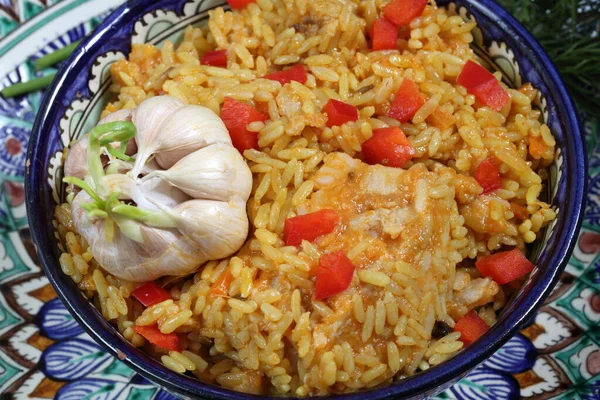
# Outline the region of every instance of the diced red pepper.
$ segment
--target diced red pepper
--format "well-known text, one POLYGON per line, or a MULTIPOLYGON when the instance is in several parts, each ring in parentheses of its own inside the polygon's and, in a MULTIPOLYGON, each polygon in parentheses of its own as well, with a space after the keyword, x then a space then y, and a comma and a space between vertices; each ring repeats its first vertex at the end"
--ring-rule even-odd
POLYGON ((176 351, 180 351, 179 346, 179 339, 176 333, 172 333, 166 334, 162 333, 156 325, 148 326, 141 326, 135 325, 134 328, 135 332, 141 335, 151 343, 159 347, 167 350, 176 351))
POLYGON ((136 298, 142 304, 147 307, 151 306, 172 298, 170 294, 164 289, 158 285, 154 282, 147 282, 137 288, 131 292, 132 296, 136 298))
POLYGON ((489 329, 489 327, 485 321, 473 310, 472 310, 456 322, 454 329, 455 332, 460 332, 461 336, 459 340, 463 342, 465 346, 468 346, 485 334, 489 329))
POLYGON ((232 9, 238 9, 243 8, 250 4, 255 2, 255 0, 227 0, 227 1, 232 9))
POLYGON ((393 0, 385 6, 383 10, 385 17, 397 25, 402 26, 408 25, 411 21, 422 14, 428 1, 429 0, 393 0))
POLYGON ((327 234, 333 231, 339 222, 339 215, 334 209, 324 209, 315 212, 286 219, 284 226, 284 241, 287 246, 297 246, 301 244, 302 240, 313 241, 320 236, 327 234))
POLYGON ((379 50, 396 49, 399 30, 398 26, 386 18, 382 17, 374 21, 373 26, 372 24, 370 35, 372 43, 372 49, 375 51, 379 50))
POLYGON ((258 111, 252 106, 246 103, 227 97, 226 96, 221 111, 220 116, 229 132, 232 141, 235 148, 242 153, 246 150, 251 148, 258 149, 258 132, 251 132, 247 130, 247 125, 253 122, 260 121, 264 121, 268 118, 258 111))
POLYGON ((306 82, 308 77, 305 69, 303 65, 299 64, 286 70, 274 72, 266 75, 262 78, 278 81, 283 85, 292 81, 296 81, 302 84, 306 82))
POLYGON ((201 64, 206 65, 221 67, 226 67, 228 59, 227 58, 227 50, 218 50, 216 51, 211 51, 204 54, 201 58, 201 64))
POLYGON ((426 102, 425 97, 419 90, 415 82, 409 79, 404 79, 399 89, 394 98, 387 115, 400 121, 401 122, 406 122, 410 120, 421 106, 426 102))
POLYGON ((234 278, 231 272, 227 270, 219 276, 216 282, 212 284, 208 292, 209 296, 224 297, 228 296, 229 292, 230 285, 234 278))
POLYGON ((355 267, 342 250, 334 253, 325 254, 320 257, 319 263, 316 274, 315 299, 319 300, 342 292, 350 286, 354 273, 355 267))
POLYGON ((457 83, 465 87, 469 93, 473 94, 482 104, 498 111, 502 109, 510 99, 508 94, 494 76, 494 75, 482 66, 470 60, 465 65, 457 78, 457 83))
POLYGON ((477 181, 483 189, 483 195, 494 191, 502 187, 502 184, 500 179, 499 166, 497 162, 494 157, 489 157, 478 165, 475 172, 474 176, 477 181))
POLYGON ((526 258, 521 251, 517 249, 501 252, 489 255, 475 262, 477 268, 483 277, 491 277, 497 283, 501 285, 511 282, 525 275, 533 270, 535 265, 526 258))
POLYGON ((328 119, 326 125, 329 127, 338 126, 350 121, 356 121, 358 118, 358 109, 351 105, 334 99, 330 99, 326 105, 323 110, 327 115, 328 119))
POLYGON ((479 64, 473 61, 468 60, 465 64, 461 72, 456 79, 457 83, 463 86, 468 90, 469 90, 490 81, 496 78, 489 71, 479 64))
POLYGON ((390 127, 377 129, 373 131, 373 136, 362 144, 362 150, 365 162, 372 165, 377 164, 393 167, 401 167, 415 155, 415 150, 402 130, 398 127, 390 127))

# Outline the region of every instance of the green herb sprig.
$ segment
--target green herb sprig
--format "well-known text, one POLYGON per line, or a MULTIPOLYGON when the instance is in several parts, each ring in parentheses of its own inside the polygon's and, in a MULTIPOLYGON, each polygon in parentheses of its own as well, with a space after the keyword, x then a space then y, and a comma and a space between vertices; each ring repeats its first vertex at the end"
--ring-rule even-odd
POLYGON ((499 2, 525 26, 536 38, 547 52, 557 67, 581 110, 593 117, 598 115, 600 108, 600 0, 500 0, 499 2))

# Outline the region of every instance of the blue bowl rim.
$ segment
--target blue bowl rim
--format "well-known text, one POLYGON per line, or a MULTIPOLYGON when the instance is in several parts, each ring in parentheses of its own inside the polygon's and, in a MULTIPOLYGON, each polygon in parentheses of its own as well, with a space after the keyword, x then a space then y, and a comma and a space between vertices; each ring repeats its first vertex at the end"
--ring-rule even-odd
MULTIPOLYGON (((466 350, 438 366, 385 387, 330 397, 342 400, 357 400, 367 398, 371 400, 416 396, 460 377, 483 361, 508 340, 530 319, 557 282, 575 245, 578 231, 582 223, 587 187, 586 162, 586 152, 577 112, 565 86, 553 63, 537 41, 515 18, 492 0, 471 0, 468 6, 497 20, 501 28, 509 35, 520 38, 532 58, 539 62, 541 76, 553 85, 563 103, 558 105, 562 110, 563 123, 570 135, 565 138, 572 148, 572 154, 565 156, 571 174, 567 178, 569 198, 561 211, 574 218, 565 218, 549 264, 537 284, 510 314, 493 326, 483 340, 477 341, 466 350)), ((67 287, 54 252, 47 243, 54 240, 46 238, 47 229, 41 224, 30 224, 31 233, 43 268, 50 282, 72 315, 95 341, 99 343, 110 353, 124 362, 127 366, 165 388, 181 395, 217 399, 226 398, 236 400, 263 399, 267 397, 236 392, 202 382, 193 378, 174 373, 147 355, 126 342, 98 313, 93 307, 79 292, 67 287), (51 272, 57 270, 59 277, 51 272)), ((48 216, 42 214, 42 190, 37 183, 45 184, 45 167, 43 163, 43 150, 39 145, 45 132, 50 131, 57 112, 51 107, 61 96, 70 76, 78 73, 74 65, 80 63, 88 50, 99 46, 100 38, 108 34, 112 25, 119 22, 126 14, 144 7, 145 0, 129 0, 117 9, 98 26, 93 34, 85 39, 61 69, 44 96, 33 127, 28 149, 25 182, 27 212, 29 221, 44 221, 48 216)))

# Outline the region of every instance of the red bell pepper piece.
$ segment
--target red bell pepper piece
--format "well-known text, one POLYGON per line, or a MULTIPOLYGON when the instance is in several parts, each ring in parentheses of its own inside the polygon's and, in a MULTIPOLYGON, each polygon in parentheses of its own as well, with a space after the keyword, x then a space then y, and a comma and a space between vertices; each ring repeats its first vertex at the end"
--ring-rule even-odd
POLYGON ((457 78, 457 83, 463 86, 468 90, 474 88, 483 84, 496 78, 489 71, 482 66, 475 62, 468 60, 465 64, 461 72, 457 78))
POLYGON ((151 306, 172 298, 170 294, 164 289, 158 285, 154 282, 147 282, 137 288, 131 292, 132 296, 135 298, 146 307, 150 307, 151 306))
POLYGON ((474 176, 477 181, 483 189, 483 195, 491 192, 502 187, 502 184, 500 178, 499 167, 497 162, 494 157, 489 157, 478 165, 475 172, 474 176))
POLYGON ((350 286, 354 273, 355 267, 342 250, 334 253, 325 254, 320 257, 319 263, 316 274, 315 299, 319 300, 342 292, 350 286))
POLYGON ((326 105, 323 110, 327 115, 328 119, 326 125, 329 127, 338 126, 350 121, 356 121, 359 115, 357 108, 351 105, 334 99, 330 99, 326 105))
POLYGON ((254 0, 227 0, 227 1, 232 9, 238 9, 246 7, 248 4, 253 3, 256 1, 254 0))
POLYGON ((481 65, 469 60, 464 66, 461 72, 457 78, 457 83, 465 87, 469 93, 474 95, 481 103, 499 112, 510 99, 508 94, 493 75, 481 65))
POLYGON ((218 50, 216 51, 211 51, 204 54, 201 58, 201 64, 206 65, 221 67, 227 67, 227 50, 218 50))
POLYGON ((212 284, 208 292, 209 296, 224 297, 228 296, 229 292, 230 285, 234 278, 230 271, 228 270, 219 276, 216 282, 212 284))
POLYGON ((399 30, 398 26, 386 18, 382 17, 375 20, 371 28, 370 36, 372 41, 372 49, 375 51, 379 50, 396 49, 399 30))
POLYGON ((401 122, 406 122, 410 120, 421 106, 426 102, 425 97, 419 90, 415 82, 409 79, 404 79, 399 89, 394 98, 387 115, 400 121, 401 122))
POLYGON ((179 346, 179 339, 176 333, 172 333, 166 334, 162 333, 156 325, 150 326, 141 326, 135 325, 134 328, 135 332, 141 335, 151 343, 159 347, 167 350, 176 351, 180 351, 179 346))
POLYGON ((463 342, 465 346, 468 346, 485 334, 489 329, 489 327, 485 321, 473 310, 472 310, 456 322, 454 329, 455 332, 460 332, 461 336, 459 340, 463 342))
POLYGON ((287 246, 297 246, 301 244, 302 240, 312 241, 321 236, 329 233, 333 231, 339 222, 339 215, 335 210, 329 209, 324 209, 315 212, 286 219, 284 226, 284 241, 287 246))
POLYGON ((393 0, 383 8, 384 16, 397 25, 402 26, 408 25, 412 20, 422 14, 428 1, 429 0, 393 0))
POLYGON ((258 149, 258 133, 248 131, 246 128, 249 123, 259 121, 265 121, 267 117, 258 111, 252 106, 246 103, 227 97, 226 96, 221 111, 220 116, 228 130, 234 146, 241 153, 250 148, 258 149))
POLYGON ((475 262, 475 265, 483 277, 491 277, 497 283, 501 285, 511 282, 523 276, 532 271, 535 265, 528 260, 519 249, 515 249, 507 251, 500 252, 489 255, 475 262))
POLYGON ((262 78, 278 81, 283 85, 292 81, 296 81, 302 84, 306 82, 308 77, 305 69, 303 65, 299 64, 286 70, 274 72, 266 75, 262 78))
POLYGON ((403 132, 399 127, 389 127, 373 130, 373 136, 362 144, 362 150, 365 162, 372 165, 379 164, 394 167, 401 167, 415 155, 415 150, 403 132))

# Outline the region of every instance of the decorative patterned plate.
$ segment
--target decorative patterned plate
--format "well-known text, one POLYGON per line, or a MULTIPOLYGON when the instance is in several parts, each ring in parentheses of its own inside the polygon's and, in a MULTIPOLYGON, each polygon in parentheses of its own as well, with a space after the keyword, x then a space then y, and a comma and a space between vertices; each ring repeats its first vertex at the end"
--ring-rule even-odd
MULTIPOLYGON (((15 99, 0 98, 0 398, 5 399, 170 399, 174 397, 159 389, 106 353, 84 333, 56 296, 38 265, 25 214, 23 182, 25 155, 29 133, 42 93, 37 93, 15 99)), ((600 399, 600 148, 597 144, 600 126, 590 119, 585 122, 590 163, 590 184, 586 216, 577 247, 559 284, 531 324, 482 365, 436 399, 600 399)), ((107 12, 119 4, 120 0, 0 0, 0 88, 37 76, 31 65, 31 60, 79 39, 92 30, 107 12)), ((511 61, 511 52, 499 46, 488 61, 515 71, 508 79, 518 79, 518 67, 511 61)), ((152 26, 145 26, 142 33, 151 35, 152 26)))

